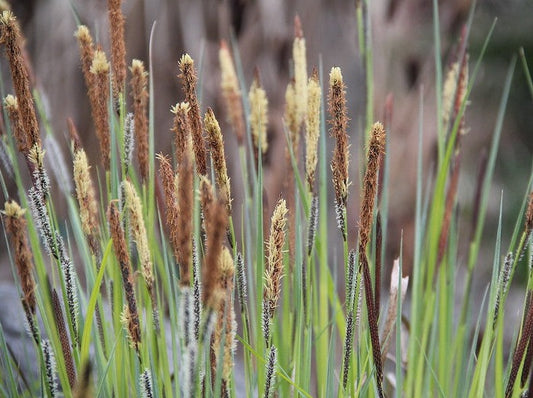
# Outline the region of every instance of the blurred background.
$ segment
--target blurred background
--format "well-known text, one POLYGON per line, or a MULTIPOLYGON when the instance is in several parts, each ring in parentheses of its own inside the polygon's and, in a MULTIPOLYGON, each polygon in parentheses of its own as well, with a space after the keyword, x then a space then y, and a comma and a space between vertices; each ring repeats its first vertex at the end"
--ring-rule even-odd
MULTIPOLYGON (((295 14, 300 17, 307 46, 308 71, 322 63, 324 75, 334 66, 341 66, 347 89, 351 151, 350 177, 352 181, 348 211, 351 243, 355 243, 359 201, 359 170, 365 110, 365 74, 358 48, 356 1, 324 0, 225 0, 215 1, 125 0, 123 6, 126 22, 127 60, 138 58, 148 63, 150 33, 153 27, 152 61, 154 85, 156 152, 170 153, 171 121, 170 106, 183 99, 177 73, 177 60, 187 51, 196 62, 201 80, 202 111, 212 106, 222 125, 232 182, 236 185, 240 178, 236 140, 225 121, 225 112, 222 106, 218 52, 220 40, 236 39, 248 91, 255 67, 259 68, 261 80, 269 99, 269 150, 265 159, 266 206, 272 206, 282 191, 286 165, 283 126, 284 94, 289 78, 295 14)), ((374 58, 374 118, 383 121, 386 99, 392 100, 392 118, 388 124, 390 164, 390 211, 385 275, 399 252, 400 235, 403 229, 405 262, 409 265, 414 206, 417 138, 421 97, 424 109, 423 121, 425 178, 430 177, 435 153, 435 112, 433 15, 432 2, 427 0, 382 0, 369 2, 368 11, 374 58)), ((102 169, 79 59, 79 53, 74 34, 78 21, 88 26, 96 41, 109 51, 107 1, 54 0, 40 1, 13 1, 12 7, 22 26, 36 86, 41 90, 50 124, 65 156, 65 163, 70 171, 66 119, 71 116, 79 130, 83 143, 95 168, 102 169)), ((460 213, 470 220, 480 159, 489 146, 505 76, 511 58, 523 47, 530 66, 533 66, 533 38, 529 16, 533 14, 533 2, 525 0, 482 0, 477 2, 469 45, 471 70, 477 58, 490 27, 496 17, 498 21, 477 78, 466 113, 469 134, 462 140, 464 153, 459 191, 460 213)), ((500 190, 504 189, 504 248, 508 241, 527 185, 533 147, 533 104, 520 62, 515 71, 497 165, 485 234, 491 243, 495 239, 494 222, 499 204, 500 190)), ((440 0, 439 4, 442 57, 446 65, 451 61, 471 6, 471 0, 440 0)), ((2 238, 0 261, 0 279, 12 278, 2 238)), ((6 62, 4 56, 0 60, 6 93, 11 92, 6 62)), ((233 192, 238 204, 241 187, 234 185, 233 192)), ((469 236, 471 226, 466 222, 462 235, 469 236)), ((487 262, 493 257, 491 249, 487 254, 487 262)))

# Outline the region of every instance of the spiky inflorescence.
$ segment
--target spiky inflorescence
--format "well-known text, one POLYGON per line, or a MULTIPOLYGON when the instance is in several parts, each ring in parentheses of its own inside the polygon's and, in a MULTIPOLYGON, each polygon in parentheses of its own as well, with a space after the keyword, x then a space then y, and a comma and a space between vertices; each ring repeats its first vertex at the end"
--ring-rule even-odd
POLYGON ((98 217, 98 207, 94 188, 90 174, 90 167, 84 149, 81 148, 74 153, 73 169, 73 173, 76 191, 76 195, 79 207, 79 212, 82 229, 88 240, 89 246, 94 256, 99 252, 98 239, 100 232, 98 217))
POLYGON ((531 192, 529 196, 529 200, 525 218, 525 231, 528 236, 533 228, 533 192, 531 192))
POLYGON ((131 93, 133 100, 134 127, 137 144, 137 156, 139 163, 139 167, 141 178, 145 181, 148 179, 149 165, 148 124, 147 113, 147 105, 149 96, 147 88, 148 76, 142 61, 135 59, 132 62, 130 69, 132 77, 130 81, 131 93))
POLYGON ((180 271, 180 286, 190 286, 191 278, 192 242, 193 232, 193 209, 194 205, 193 200, 193 158, 191 136, 185 136, 184 150, 182 162, 179 166, 178 177, 178 203, 179 215, 176 234, 178 237, 178 256, 179 254, 178 264, 180 271))
POLYGON ((63 357, 67 373, 69 384, 71 388, 74 388, 76 381, 76 373, 68 335, 59 298, 55 289, 53 289, 51 294, 52 298, 52 306, 55 323, 59 335, 63 357))
POLYGON ((5 223, 6 229, 10 237, 11 243, 14 250, 14 259, 22 290, 23 296, 22 300, 25 305, 31 312, 31 314, 35 314, 36 310, 36 304, 35 291, 36 285, 32 274, 33 270, 33 263, 32 254, 28 242, 26 228, 26 222, 24 217, 25 211, 14 201, 9 201, 5 203, 5 208, 3 212, 5 219, 5 223))
POLYGON ((200 109, 196 93, 197 76, 195 71, 193 59, 188 54, 184 54, 179 61, 179 68, 181 73, 178 75, 182 81, 182 85, 185 96, 185 101, 189 103, 190 107, 190 111, 188 115, 193 141, 193 148, 195 156, 196 168, 200 175, 207 175, 207 157, 205 143, 201 121, 200 109))
POLYGON ((89 91, 89 96, 91 98, 90 91, 93 86, 93 76, 90 70, 94 55, 94 44, 89 30, 85 25, 80 25, 75 33, 76 39, 77 37, 80 54, 82 70, 85 80, 86 86, 89 91))
POLYGON ((263 327, 265 335, 265 339, 268 345, 270 341, 269 324, 273 318, 281 293, 281 280, 283 276, 283 248, 285 243, 286 233, 287 209, 285 199, 280 199, 275 207, 271 220, 271 225, 269 239, 267 245, 267 260, 265 272, 265 277, 263 297, 263 327))
POLYGON ((455 93, 457 86, 457 80, 459 72, 459 62, 454 62, 450 67, 447 73, 446 78, 444 82, 442 94, 442 119, 443 127, 444 131, 447 131, 451 117, 453 109, 455 93))
POLYGON ((497 320, 499 315, 501 300, 506 296, 509 285, 509 281, 511 273, 513 262, 513 255, 511 251, 505 256, 504 264, 500 272, 498 280, 498 287, 497 294, 494 307, 493 322, 493 329, 495 329, 497 320))
POLYGON ((314 193, 314 185, 317 162, 317 154, 318 142, 320 131, 320 123, 321 101, 322 92, 319 81, 318 72, 315 68, 311 77, 308 83, 308 102, 306 119, 305 120, 306 132, 305 136, 306 152, 305 163, 306 175, 309 191, 314 193))
POLYGON ((380 163, 380 159, 384 152, 385 146, 385 130, 381 123, 377 122, 372 126, 370 142, 368 150, 367 167, 365 173, 363 185, 363 195, 361 204, 359 234, 359 245, 365 250, 369 240, 373 215, 375 198, 378 186, 377 176, 380 163))
POLYGON ((288 129, 291 142, 292 142, 292 149, 296 158, 297 155, 296 152, 297 152, 299 137, 298 133, 299 127, 298 121, 297 106, 297 102, 295 84, 294 77, 288 84, 285 93, 285 98, 284 119, 288 129))
POLYGON ((50 189, 50 184, 48 175, 46 170, 44 166, 44 158, 45 152, 40 145, 35 144, 30 150, 27 155, 27 159, 30 164, 30 168, 33 170, 32 175, 34 187, 38 189, 44 201, 48 197, 50 189))
POLYGON ((3 11, 0 17, 0 43, 4 45, 9 62, 13 81, 13 85, 17 99, 22 123, 30 147, 40 143, 39 127, 36 115, 27 69, 20 45, 22 41, 19 25, 15 17, 11 11, 3 11))
MULTIPOLYGON (((175 157, 179 168, 183 161, 184 154, 187 150, 186 148, 190 139, 192 140, 189 121, 188 120, 188 114, 190 107, 187 102, 181 102, 170 108, 174 116, 173 126, 172 130, 175 134, 175 157)), ((194 158, 191 157, 191 163, 194 158)))
POLYGON ((224 150, 224 142, 220 127, 212 109, 208 108, 204 118, 204 124, 207 135, 208 142, 210 147, 210 151, 213 163, 218 194, 225 204, 229 215, 231 212, 231 197, 230 180, 227 173, 227 168, 224 150))
MULTIPOLYGON (((89 72, 93 75, 93 87, 94 91, 93 104, 93 117, 97 136, 100 144, 101 154, 105 169, 109 171, 110 165, 110 142, 109 119, 108 109, 109 93, 109 85, 108 81, 109 75, 109 64, 103 51, 97 50, 96 49, 89 72)), ((88 93, 91 95, 91 88, 88 93)))
POLYGON ((11 130, 16 139, 17 145, 18 150, 22 153, 27 153, 31 147, 31 141, 29 135, 27 135, 23 123, 22 118, 19 107, 17 97, 11 95, 7 95, 4 100, 4 106, 7 111, 10 123, 11 123, 11 130))
POLYGON ((42 345, 41 346, 43 355, 44 369, 44 375, 46 382, 48 386, 48 392, 52 398, 56 396, 58 392, 58 387, 56 381, 56 362, 55 357, 50 341, 47 339, 42 341, 42 345))
POLYGON ((221 274, 220 259, 223 247, 222 244, 225 234, 227 225, 227 215, 224 204, 219 200, 215 200, 211 202, 209 211, 207 212, 209 219, 206 220, 206 232, 207 236, 206 253, 202 274, 203 290, 203 301, 206 307, 216 310, 218 306, 221 296, 216 288, 221 274))
MULTIPOLYGON (((127 175, 133 157, 133 153, 135 145, 135 132, 134 117, 133 113, 128 113, 124 120, 124 150, 123 159, 125 172, 127 175)), ((140 159, 138 163, 141 163, 140 159)))
POLYGON ((129 211, 131 231, 136 245, 141 265, 142 275, 145 281, 154 309, 156 309, 156 301, 154 286, 154 282, 153 267, 145 224, 142 211, 142 206, 141 201, 132 183, 127 180, 123 182, 126 201, 126 206, 129 211))
POLYGON ((126 50, 124 34, 124 28, 125 22, 121 7, 122 0, 108 0, 108 15, 110 30, 111 53, 113 73, 113 86, 114 98, 117 99, 119 94, 123 92, 125 86, 126 74, 126 50))
POLYGON ((268 148, 267 134, 268 116, 268 101, 265 90, 262 87, 259 78, 259 72, 256 70, 255 76, 250 89, 248 97, 250 104, 250 125, 256 158, 258 157, 259 149, 264 155, 268 148))
MULTIPOLYGON (((304 120, 307 114, 308 96, 308 90, 307 83, 308 77, 307 72, 306 45, 299 17, 296 15, 294 20, 295 28, 295 36, 293 44, 294 78, 295 86, 294 84, 296 103, 297 125, 298 131, 304 120)), ((294 142, 297 147, 299 142, 294 142)))
POLYGON ((236 278, 238 290, 239 301, 241 309, 241 313, 244 313, 245 309, 245 301, 247 297, 247 288, 246 273, 245 266, 242 254, 238 251, 236 262, 236 278))
POLYGON ((220 300, 218 306, 218 313, 214 333, 212 339, 212 349, 214 354, 215 360, 212 364, 212 368, 215 372, 219 361, 220 353, 223 357, 222 362, 222 379, 229 382, 233 368, 233 356, 235 348, 235 336, 236 328, 235 313, 233 303, 233 293, 234 285, 233 280, 235 269, 233 258, 229 250, 224 246, 219 258, 219 267, 220 271, 217 288, 220 292, 220 300), (223 343, 223 348, 220 347, 223 343))
POLYGON ((230 51, 225 41, 221 41, 219 53, 219 60, 221 71, 221 87, 229 120, 233 128, 240 146, 244 145, 245 128, 243 116, 243 107, 241 99, 241 93, 237 76, 230 51))
POLYGON ((345 88, 340 67, 332 67, 330 74, 328 108, 330 115, 329 121, 331 125, 330 132, 332 137, 334 137, 336 142, 331 165, 333 176, 333 183, 335 194, 337 204, 345 209, 346 205, 348 183, 348 173, 349 157, 348 146, 347 123, 348 119, 347 116, 345 92, 345 88))
POLYGON ((145 369, 141 374, 139 378, 139 381, 141 393, 141 397, 146 398, 153 398, 154 396, 152 380, 151 373, 149 369, 145 369))
POLYGON ((160 163, 159 172, 163 187, 165 196, 166 212, 166 223, 169 234, 169 239, 176 261, 180 260, 178 252, 179 246, 179 235, 178 231, 179 211, 176 198, 175 179, 174 173, 172 167, 168 158, 162 154, 158 154, 157 157, 160 163))
POLYGON ((123 320, 127 330, 132 345, 138 352, 141 341, 139 317, 137 310, 137 306, 133 284, 133 276, 131 273, 131 269, 130 261, 123 230, 120 219, 116 201, 112 201, 109 205, 107 212, 107 216, 109 224, 111 237, 113 241, 113 245, 116 257, 120 265, 127 305, 123 313, 123 320))
POLYGON ((264 398, 269 398, 274 395, 275 374, 275 370, 277 361, 277 351, 275 347, 271 346, 269 350, 268 360, 266 364, 265 373, 265 381, 264 398))

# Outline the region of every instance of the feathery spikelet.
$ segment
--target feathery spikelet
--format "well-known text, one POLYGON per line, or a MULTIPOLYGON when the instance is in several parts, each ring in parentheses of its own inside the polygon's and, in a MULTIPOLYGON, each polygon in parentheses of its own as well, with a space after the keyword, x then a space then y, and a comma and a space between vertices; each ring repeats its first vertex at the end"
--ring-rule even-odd
POLYGON ((200 270, 200 263, 198 254, 198 250, 196 240, 193 239, 192 251, 193 267, 193 301, 194 323, 193 327, 194 329, 194 336, 196 341, 200 340, 199 339, 200 327, 202 311, 201 295, 200 270))
POLYGON ((217 310, 221 297, 220 293, 216 289, 221 272, 220 262, 220 258, 223 246, 222 245, 227 226, 227 216, 224 204, 219 200, 211 202, 210 208, 207 212, 209 219, 207 219, 206 228, 207 237, 206 252, 202 276, 203 288, 203 301, 205 306, 217 310))
POLYGON ((328 108, 330 115, 330 121, 331 127, 330 132, 332 137, 334 137, 336 142, 331 165, 336 202, 341 208, 345 209, 348 190, 348 173, 349 157, 348 146, 347 123, 348 121, 346 108, 345 87, 343 81, 341 70, 339 67, 332 67, 330 74, 328 108))
POLYGON ((11 130, 16 139, 17 145, 18 150, 22 153, 27 153, 31 147, 31 143, 30 136, 26 134, 26 131, 21 116, 17 98, 12 95, 7 95, 4 100, 4 105, 7 111, 10 123, 11 123, 11 130))
POLYGON ((180 268, 180 286, 190 286, 191 278, 191 260, 192 246, 193 226, 192 222, 193 218, 193 179, 192 146, 190 134, 186 139, 182 162, 179 169, 178 196, 179 215, 176 234, 178 237, 178 251, 179 257, 178 264, 180 268))
POLYGON ((108 13, 111 48, 111 53, 113 72, 113 86, 114 98, 118 100, 118 95, 123 92, 125 86, 126 74, 126 50, 124 34, 124 28, 125 22, 121 7, 122 0, 108 0, 108 13))
POLYGON ((292 52, 294 63, 294 74, 296 106, 297 124, 298 131, 304 120, 307 114, 308 98, 308 92, 307 83, 308 77, 307 72, 306 45, 299 17, 296 15, 294 20, 295 30, 295 35, 292 52))
POLYGON ((74 388, 76 381, 76 376, 75 367, 71 351, 69 339, 58 294, 54 288, 52 291, 52 305, 54 318, 60 339, 61 347, 70 387, 74 388))
POLYGON ((137 249, 140 260, 143 278, 145 282, 151 300, 154 320, 154 326, 157 331, 160 328, 157 322, 158 316, 154 282, 153 267, 145 224, 142 211, 142 206, 141 201, 132 183, 127 180, 123 182, 125 195, 126 205, 129 211, 131 230, 137 249))
POLYGON ((356 254, 354 250, 349 251, 348 264, 348 276, 346 282, 346 309, 347 313, 346 328, 343 352, 343 375, 342 380, 344 389, 346 389, 348 380, 353 344, 353 339, 357 325, 354 321, 354 312, 353 308, 356 284, 355 274, 356 254))
POLYGON ((123 320, 128 332, 129 339, 133 347, 138 351, 141 340, 139 319, 133 283, 133 277, 131 273, 131 268, 129 256, 116 202, 114 201, 109 204, 107 215, 111 236, 116 257, 120 265, 123 282, 127 305, 123 312, 123 320))
POLYGON ((285 101, 284 116, 285 122, 289 131, 290 139, 292 143, 292 147, 295 157, 297 157, 297 151, 299 140, 299 135, 298 133, 299 129, 297 109, 297 100, 296 95, 295 82, 294 77, 288 84, 285 93, 285 101))
MULTIPOLYGON (((128 113, 125 118, 124 123, 124 166, 125 172, 127 175, 133 157, 133 153, 135 145, 135 132, 134 117, 133 113, 128 113)), ((139 164, 141 164, 141 160, 139 160, 139 164)))
POLYGON ((179 211, 176 199, 176 191, 174 181, 174 174, 172 167, 168 158, 161 153, 156 156, 160 164, 159 172, 164 190, 166 207, 166 223, 169 233, 169 239, 176 261, 180 260, 178 252, 179 246, 179 230, 178 226, 179 220, 179 211))
POLYGON ((72 338, 75 345, 79 345, 78 334, 78 321, 79 304, 76 286, 76 275, 74 267, 68 255, 61 235, 56 230, 55 239, 59 262, 61 266, 65 286, 67 301, 67 307, 71 322, 73 335, 72 338))
POLYGON ((27 155, 27 159, 31 165, 30 167, 33 171, 32 176, 34 185, 41 195, 44 201, 48 197, 50 189, 50 184, 48 175, 44 166, 44 158, 45 152, 40 145, 35 144, 30 150, 27 155))
POLYGON ((283 249, 285 242, 285 233, 287 210, 285 199, 280 199, 274 210, 271 220, 271 225, 269 239, 267 245, 267 260, 265 272, 265 276, 263 300, 263 327, 266 341, 268 346, 270 343, 270 337, 269 326, 274 316, 274 312, 277 306, 279 298, 281 294, 281 280, 283 276, 283 249))
POLYGON ((90 398, 94 396, 93 394, 91 380, 92 369, 91 362, 87 361, 82 367, 81 376, 78 378, 75 390, 74 391, 74 398, 90 398))
POLYGON ((231 212, 231 197, 230 180, 227 173, 227 168, 224 150, 224 142, 220 127, 212 109, 208 108, 204 118, 204 124, 207 135, 208 142, 210 147, 210 151, 213 162, 214 169, 217 187, 218 195, 225 203, 229 215, 231 212))
MULTIPOLYGON (((466 99, 468 82, 469 75, 468 60, 468 53, 466 53, 463 58, 460 71, 458 78, 457 87, 455 95, 454 109, 455 115, 459 114, 462 106, 466 99)), ((459 133, 456 144, 456 147, 458 147, 460 137, 468 132, 465 126, 465 118, 463 113, 460 122, 459 133)))
POLYGON ((268 101, 265 90, 262 87, 259 78, 259 73, 256 68, 256 72, 248 96, 250 104, 250 126, 252 134, 254 149, 256 154, 256 158, 258 158, 259 148, 262 154, 266 153, 268 146, 267 136, 268 112, 268 101))
POLYGON ((219 354, 223 355, 223 362, 222 379, 229 382, 233 368, 233 356, 235 348, 235 336, 236 328, 235 313, 232 300, 234 287, 233 280, 235 269, 232 255, 228 249, 224 246, 219 258, 219 264, 220 274, 217 288, 220 292, 221 298, 218 307, 218 312, 217 319, 211 345, 215 360, 212 363, 212 368, 215 373, 219 359, 219 354), (224 346, 221 350, 221 343, 224 346), (224 335, 224 341, 221 340, 224 335))
POLYGON ((29 189, 28 193, 32 215, 36 222, 36 226, 39 231, 47 253, 50 255, 56 252, 54 238, 51 227, 48 213, 44 199, 41 186, 35 182, 33 186, 29 189))
POLYGON ((378 122, 372 126, 371 136, 368 151, 367 168, 365 174, 363 185, 363 195, 360 214, 359 237, 359 244, 362 249, 365 250, 369 240, 373 215, 375 198, 377 190, 377 176, 380 163, 380 159, 384 152, 385 144, 385 132, 382 124, 378 122))
POLYGON ((311 256, 313 246, 315 240, 318 222, 318 196, 313 196, 311 203, 308 231, 307 248, 307 252, 308 256, 311 256))
POLYGON ((92 37, 88 28, 84 25, 80 25, 77 30, 74 36, 77 37, 80 54, 82 70, 85 80, 86 86, 89 91, 89 95, 92 104, 91 89, 93 86, 94 75, 90 71, 95 51, 92 37))
POLYGON ((147 90, 148 72, 146 72, 142 61, 135 59, 132 62, 130 69, 132 76, 130 81, 131 93, 133 100, 134 128, 137 143, 137 156, 139 163, 140 176, 144 182, 148 177, 148 172, 149 164, 148 159, 149 155, 148 138, 147 104, 149 95, 147 90))
POLYGON ((305 160, 306 164, 306 175, 309 191, 314 193, 314 185, 316 168, 318 159, 317 156, 318 142, 320 131, 320 123, 321 99, 322 93, 318 77, 318 72, 315 68, 311 77, 308 83, 308 97, 307 114, 305 120, 306 132, 305 136, 306 152, 306 156, 305 160))
POLYGON ((245 129, 243 117, 243 107, 241 99, 241 93, 239 88, 239 84, 232 58, 228 47, 225 41, 221 41, 219 53, 219 60, 221 71, 221 87, 227 111, 228 117, 238 141, 239 146, 244 145, 244 141, 245 129))
POLYGON ((525 228, 526 234, 530 235, 530 233, 533 228, 533 192, 531 192, 529 196, 529 200, 525 218, 525 228))
MULTIPOLYGON (((109 171, 110 163, 110 139, 108 105, 109 97, 109 85, 108 81, 109 75, 109 64, 103 51, 97 50, 96 49, 89 72, 93 75, 93 88, 94 92, 93 99, 91 100, 93 108, 93 117, 97 135, 100 145, 101 152, 105 169, 109 171)), ((88 93, 91 95, 91 88, 88 93)))
POLYGON ((265 375, 265 381, 264 398, 271 398, 274 394, 275 374, 275 370, 277 362, 277 351, 275 347, 271 346, 269 350, 268 360, 266 364, 265 375))
MULTIPOLYGON (((171 108, 171 112, 175 115, 172 130, 175 134, 175 155, 178 166, 182 164, 185 151, 186 153, 188 143, 191 139, 190 125, 188 119, 188 114, 190 107, 187 102, 181 102, 172 107, 171 108)), ((192 156, 190 160, 192 163, 192 156)))
POLYGON ((17 98, 21 121, 30 147, 40 143, 39 127, 36 115, 27 69, 20 45, 22 42, 20 30, 17 20, 11 11, 3 11, 0 17, 0 43, 4 45, 9 62, 15 93, 17 98))
POLYGON ((49 393, 52 398, 56 396, 58 392, 58 388, 56 380, 56 362, 55 358, 50 341, 46 339, 42 341, 41 349, 42 347, 44 366, 44 375, 46 382, 48 386, 49 393))
POLYGON ((498 318, 500 309, 501 301, 506 295, 508 290, 509 285, 509 281, 513 263, 513 255, 510 251, 505 257, 504 264, 500 272, 498 280, 498 287, 496 299, 494 308, 493 321, 493 330, 496 326, 496 323, 498 318))
POLYGON ((196 93, 197 76, 194 67, 194 61, 188 54, 184 54, 179 61, 179 68, 181 73, 177 76, 182 80, 182 86, 185 96, 185 101, 189 103, 190 107, 190 112, 188 113, 188 117, 193 139, 193 147, 195 158, 197 172, 201 175, 207 175, 207 157, 205 143, 201 121, 200 109, 196 93))
POLYGON ((446 78, 444 82, 442 96, 442 120, 444 131, 448 130, 450 120, 453 108, 454 103, 454 99, 457 86, 457 81, 459 73, 459 62, 454 62, 450 67, 447 73, 446 78))
POLYGON ((35 293, 36 285, 32 274, 33 270, 33 263, 32 254, 28 242, 26 228, 26 222, 24 217, 25 211, 14 201, 9 201, 5 203, 5 208, 3 212, 5 219, 5 223, 6 229, 10 237, 12 246, 14 249, 14 258, 17 271, 20 281, 23 296, 22 300, 25 304, 25 308, 29 309, 33 316, 36 312, 36 302, 35 293))
POLYGON ((88 240, 89 246, 94 256, 99 252, 98 239, 100 232, 98 218, 98 204, 97 206, 95 191, 90 174, 90 167, 84 149, 81 148, 74 153, 73 172, 80 217, 82 229, 88 240))
POLYGON ((246 272, 243 258, 241 253, 238 251, 236 262, 236 277, 238 292, 239 300, 241 309, 241 313, 244 313, 245 309, 245 301, 247 297, 247 291, 246 272))
POLYGON ((151 373, 149 369, 145 369, 141 374, 139 378, 139 382, 141 393, 141 397, 144 398, 153 398, 154 396, 152 380, 151 373))

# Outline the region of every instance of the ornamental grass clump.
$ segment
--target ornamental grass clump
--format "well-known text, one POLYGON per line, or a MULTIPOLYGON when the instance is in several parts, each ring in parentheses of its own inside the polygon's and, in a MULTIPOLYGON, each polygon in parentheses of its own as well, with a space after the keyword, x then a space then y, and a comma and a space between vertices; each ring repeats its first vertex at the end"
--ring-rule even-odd
POLYGON ((510 63, 487 157, 481 168, 471 207, 467 185, 461 182, 473 154, 464 149, 471 137, 465 113, 478 105, 471 99, 485 46, 477 61, 467 47, 470 20, 447 67, 442 63, 440 37, 435 37, 435 114, 420 104, 418 143, 406 142, 417 154, 416 183, 407 189, 391 179, 397 148, 390 96, 385 105, 385 123, 375 120, 371 24, 365 3, 356 1, 361 63, 331 67, 334 61, 312 53, 309 27, 304 38, 303 19, 294 18, 294 37, 288 40, 290 75, 276 83, 283 93, 270 91, 268 68, 262 75, 241 65, 240 43, 231 36, 199 61, 218 59, 214 64, 196 62, 187 54, 174 54, 177 70, 174 105, 162 104, 152 59, 127 59, 123 7, 121 0, 108 1, 109 28, 79 26, 70 41, 79 48, 79 75, 85 80, 91 123, 67 119, 70 172, 60 167, 62 132, 54 130, 44 109, 42 88, 32 86, 21 30, 11 10, 0 15, 0 41, 8 66, 1 77, 5 130, 0 131, 0 199, 4 204, 1 219, 17 296, 28 334, 19 333, 29 356, 21 356, 12 337, 16 319, 0 324, 0 396, 286 397, 429 397, 514 397, 531 395, 533 360, 533 173, 521 192, 504 193, 497 222, 488 222, 497 154, 515 63, 510 63), (407 190, 413 191, 413 217, 400 226, 394 215, 396 196, 407 190), (423 142, 431 136, 430 122, 436 135, 435 156, 423 157, 423 142), (363 65, 366 91, 351 86, 353 69, 363 65), (99 155, 86 146, 87 134, 96 136, 99 155), (362 116, 352 102, 357 95, 368 111, 362 116), (156 155, 154 148, 165 139, 173 143, 156 155), (284 163, 283 175, 272 176, 276 161, 284 163), (524 305, 510 310, 510 298, 517 295, 524 305), (156 108, 167 109, 166 120, 155 119, 156 108), (220 102, 205 100, 212 91, 219 92, 220 102))

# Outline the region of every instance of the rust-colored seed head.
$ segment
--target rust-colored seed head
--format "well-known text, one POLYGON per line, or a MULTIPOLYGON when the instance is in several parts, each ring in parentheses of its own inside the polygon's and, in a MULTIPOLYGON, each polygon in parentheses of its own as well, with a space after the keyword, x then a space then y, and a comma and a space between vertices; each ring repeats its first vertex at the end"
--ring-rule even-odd
POLYGON ((18 102, 22 124, 31 146, 40 143, 39 127, 34 106, 27 69, 20 45, 22 41, 19 25, 15 17, 11 11, 3 11, 0 17, 0 43, 4 45, 9 62, 15 92, 18 102))
POLYGON ((116 201, 112 201, 108 206, 107 216, 110 228, 110 233, 113 243, 115 254, 120 265, 126 299, 127 304, 123 312, 123 323, 127 329, 131 344, 137 351, 141 340, 139 319, 133 283, 133 276, 131 272, 131 268, 130 261, 123 230, 116 201))
POLYGON ((30 138, 26 133, 23 123, 19 107, 17 98, 12 95, 7 95, 4 100, 4 105, 7 111, 11 126, 12 131, 16 139, 17 143, 17 147, 20 152, 26 154, 32 146, 30 138))
POLYGON ((384 153, 386 136, 384 128, 382 124, 378 122, 372 126, 372 128, 368 152, 367 168, 365 174, 363 185, 363 196, 361 206, 359 232, 359 245, 364 250, 369 240, 373 215, 375 198, 377 190, 377 176, 381 157, 384 153))
POLYGON ((200 109, 196 93, 197 76, 194 67, 194 61, 187 53, 181 57, 179 64, 180 74, 178 75, 182 81, 182 85, 185 96, 185 101, 189 103, 190 109, 188 116, 190 126, 192 134, 194 154, 195 154, 196 168, 200 175, 207 175, 207 156, 201 121, 200 109))
POLYGON ((342 76, 341 69, 337 67, 332 67, 330 74, 330 79, 328 105, 328 109, 330 114, 331 134, 335 139, 336 143, 331 164, 333 176, 333 182, 336 199, 336 203, 345 207, 346 203, 348 188, 348 170, 349 160, 348 145, 347 124, 345 89, 342 76))
POLYGON ((229 215, 231 212, 231 197, 230 180, 227 173, 227 168, 224 150, 224 142, 220 127, 212 109, 208 108, 204 118, 204 124, 211 152, 214 168, 217 187, 219 196, 225 204, 229 215))
POLYGON ((188 140, 191 140, 190 124, 189 123, 188 114, 190 107, 187 102, 181 102, 172 107, 171 106, 171 111, 174 115, 174 121, 172 130, 175 134, 175 155, 178 166, 182 164, 187 145, 188 140))
POLYGON ((225 103, 229 120, 237 137, 239 145, 243 145, 244 141, 245 129, 243 117, 243 107, 241 99, 241 94, 237 77, 231 54, 225 41, 222 41, 219 52, 219 59, 221 70, 221 85, 222 93, 225 103))
POLYGON ((249 94, 250 110, 250 124, 255 152, 257 155, 260 147, 263 154, 268 150, 268 143, 266 133, 267 133, 268 115, 268 101, 265 90, 262 87, 259 80, 259 75, 256 71, 256 75, 250 88, 249 94))
POLYGON ((74 37, 77 37, 82 67, 82 71, 85 79, 86 86, 89 91, 89 96, 91 96, 90 91, 93 86, 93 75, 90 71, 94 55, 94 45, 92 37, 88 28, 83 25, 79 25, 74 37))
POLYGON ((123 92, 125 86, 126 74, 126 51, 124 33, 125 20, 121 8, 122 0, 108 0, 108 16, 110 28, 111 49, 111 53, 113 72, 113 88, 114 98, 117 99, 119 94, 123 92))
POLYGON ((273 213, 271 220, 271 225, 269 238, 267 246, 267 261, 265 273, 265 286, 263 299, 265 303, 269 318, 273 318, 275 309, 277 305, 281 292, 281 281, 283 274, 283 248, 285 244, 286 232, 285 230, 287 218, 287 209, 285 199, 280 199, 273 213))
POLYGON ((207 223, 211 220, 209 212, 212 210, 212 204, 214 200, 214 194, 213 187, 210 180, 205 176, 201 176, 199 184, 200 200, 204 221, 204 229, 207 230, 207 223))
POLYGON ((14 257, 15 263, 20 280, 23 297, 23 303, 34 315, 36 310, 36 304, 35 291, 36 285, 32 274, 33 268, 33 263, 32 254, 28 242, 26 230, 26 222, 24 216, 25 210, 20 207, 15 201, 9 201, 5 203, 5 208, 3 212, 5 220, 6 229, 10 237, 13 249, 15 250, 14 257))
POLYGON ((67 122, 69 133, 70 138, 72 142, 72 146, 73 152, 76 152, 82 148, 82 146, 77 129, 72 119, 71 118, 67 118, 67 122))
POLYGON ((311 77, 308 83, 308 101, 306 123, 306 132, 305 136, 306 146, 306 156, 305 160, 306 164, 306 175, 309 191, 314 192, 314 184, 317 161, 317 156, 318 142, 320 131, 320 110, 322 93, 318 77, 318 72, 315 68, 311 77))
POLYGON ((220 260, 222 249, 222 243, 225 236, 227 225, 227 214, 225 210, 225 206, 221 201, 212 201, 208 214, 210 219, 206 221, 207 231, 207 240, 205 261, 202 274, 203 288, 203 300, 206 306, 212 309, 217 309, 219 303, 220 295, 216 288, 221 275, 220 260))
POLYGON ((529 234, 533 228, 533 192, 531 192, 529 196, 529 200, 527 209, 526 213, 525 224, 526 233, 529 234))
POLYGON ((178 237, 178 249, 179 257, 178 264, 180 268, 180 286, 190 286, 191 280, 192 244, 193 232, 193 227, 192 223, 193 215, 193 181, 192 144, 190 135, 185 138, 183 158, 178 171, 178 200, 179 216, 176 234, 178 237))
POLYGON ((168 158, 162 154, 158 154, 157 157, 160 163, 159 171, 164 191, 167 212, 166 215, 166 223, 169 233, 169 239, 176 261, 180 260, 178 252, 179 246, 179 229, 178 225, 179 219, 179 212, 176 198, 175 179, 174 173, 172 167, 168 158))
POLYGON ((137 143, 137 152, 141 177, 145 182, 148 177, 149 165, 148 156, 149 158, 148 135, 147 104, 149 95, 147 88, 148 74, 145 70, 143 62, 134 58, 130 69, 132 76, 130 81, 131 93, 133 100, 134 126, 135 135, 137 143))
POLYGON ((103 51, 95 50, 94 57, 91 66, 90 71, 93 75, 94 81, 94 92, 93 117, 96 129, 96 133, 100 143, 101 152, 105 169, 109 171, 110 165, 110 141, 108 105, 109 97, 109 86, 108 82, 109 74, 109 64, 103 51))

